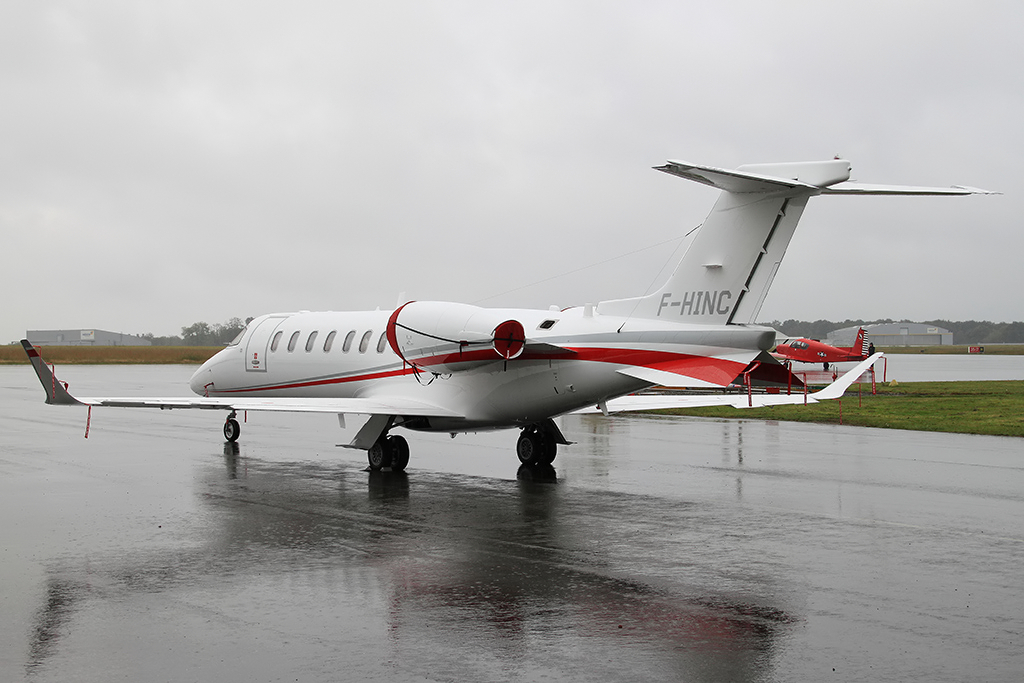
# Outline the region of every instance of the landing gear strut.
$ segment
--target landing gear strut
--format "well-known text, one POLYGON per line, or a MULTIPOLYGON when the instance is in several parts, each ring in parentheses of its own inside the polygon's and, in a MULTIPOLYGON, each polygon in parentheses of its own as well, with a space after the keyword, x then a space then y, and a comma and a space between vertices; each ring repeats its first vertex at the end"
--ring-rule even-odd
POLYGON ((368 462, 371 470, 377 471, 387 467, 396 472, 404 471, 409 462, 410 454, 408 443, 405 438, 399 435, 390 436, 382 435, 368 451, 368 462))
POLYGON ((233 409, 224 423, 223 431, 225 439, 231 443, 236 442, 240 435, 240 426, 236 419, 236 413, 233 409))

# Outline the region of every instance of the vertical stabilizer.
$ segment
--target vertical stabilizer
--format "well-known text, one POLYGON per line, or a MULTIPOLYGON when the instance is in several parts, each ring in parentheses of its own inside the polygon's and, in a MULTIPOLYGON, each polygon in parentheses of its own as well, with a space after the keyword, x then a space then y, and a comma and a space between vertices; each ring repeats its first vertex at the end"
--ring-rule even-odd
POLYGON ((851 167, 847 160, 835 159, 826 161, 747 165, 731 170, 672 161, 655 169, 720 189, 721 195, 670 278, 657 292, 643 297, 602 302, 597 309, 600 314, 704 324, 747 324, 755 321, 784 256, 808 199, 819 194, 838 195, 883 195, 960 196, 974 194, 998 194, 991 191, 963 186, 933 187, 864 184, 849 182, 851 167))
POLYGON ((866 330, 862 327, 858 329, 858 330, 854 344, 850 350, 852 354, 858 354, 865 358, 868 356, 869 346, 866 330))
POLYGON ((670 162, 658 170, 719 188, 722 193, 668 281, 655 293, 641 298, 603 302, 598 312, 644 318, 663 318, 677 322, 708 324, 751 323, 756 318, 783 258, 809 197, 820 193, 823 187, 848 180, 851 165, 843 159, 830 161, 743 166, 736 170, 725 170, 679 162, 670 162))

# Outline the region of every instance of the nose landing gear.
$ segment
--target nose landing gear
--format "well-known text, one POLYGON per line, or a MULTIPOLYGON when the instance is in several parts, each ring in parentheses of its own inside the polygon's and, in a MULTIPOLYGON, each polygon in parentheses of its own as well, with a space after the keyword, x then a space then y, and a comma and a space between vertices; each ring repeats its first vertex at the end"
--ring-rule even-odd
POLYGON ((236 419, 236 413, 233 409, 225 421, 223 429, 224 436, 227 441, 232 443, 237 441, 240 435, 240 426, 236 419))

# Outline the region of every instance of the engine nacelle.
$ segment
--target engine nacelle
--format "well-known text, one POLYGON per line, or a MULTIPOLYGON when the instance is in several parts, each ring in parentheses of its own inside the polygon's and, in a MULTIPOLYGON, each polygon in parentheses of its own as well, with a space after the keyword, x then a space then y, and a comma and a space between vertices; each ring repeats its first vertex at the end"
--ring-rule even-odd
POLYGON ((446 302, 416 302, 405 303, 391 315, 386 328, 387 339, 393 351, 407 363, 433 372, 448 373, 463 371, 498 361, 514 359, 521 354, 525 345, 525 331, 521 322, 507 318, 507 313, 465 304, 446 302))

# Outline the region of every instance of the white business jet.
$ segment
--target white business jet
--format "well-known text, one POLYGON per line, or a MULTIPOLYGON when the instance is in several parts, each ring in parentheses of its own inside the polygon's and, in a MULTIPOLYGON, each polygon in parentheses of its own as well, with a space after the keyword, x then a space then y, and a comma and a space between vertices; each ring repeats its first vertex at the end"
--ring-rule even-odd
POLYGON ((236 339, 201 366, 189 381, 196 398, 83 398, 70 395, 28 341, 22 341, 51 404, 95 406, 230 410, 223 432, 229 442, 240 437, 236 411, 335 412, 344 426, 346 414, 369 416, 347 447, 367 450, 370 469, 404 470, 409 460, 409 445, 394 429, 453 433, 518 428, 517 455, 525 465, 551 464, 559 444, 569 444, 552 418, 573 412, 603 412, 708 405, 759 406, 838 399, 882 354, 871 355, 828 387, 813 393, 636 394, 653 386, 699 389, 791 383, 788 371, 767 353, 775 343, 775 330, 754 324, 808 199, 817 195, 964 195, 989 192, 960 186, 941 188, 866 185, 849 182, 850 162, 837 159, 815 162, 750 165, 728 170, 671 160, 657 170, 718 188, 722 193, 668 281, 653 294, 560 310, 497 309, 450 302, 411 301, 391 311, 279 313, 254 318, 236 339))

